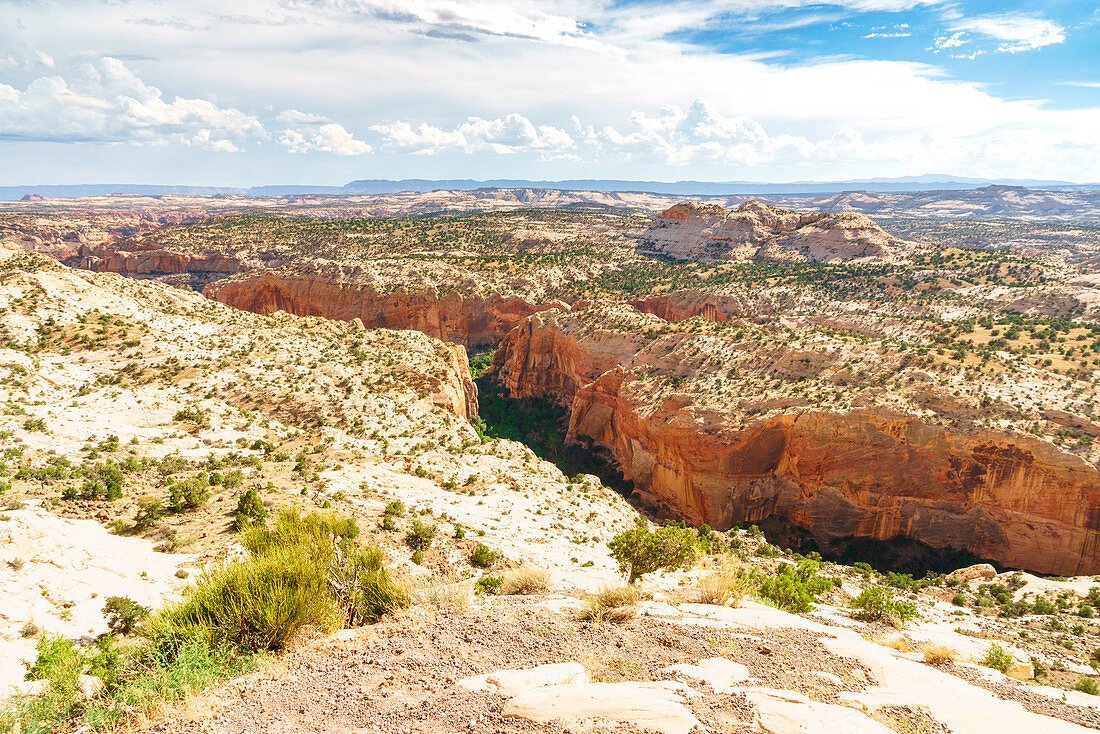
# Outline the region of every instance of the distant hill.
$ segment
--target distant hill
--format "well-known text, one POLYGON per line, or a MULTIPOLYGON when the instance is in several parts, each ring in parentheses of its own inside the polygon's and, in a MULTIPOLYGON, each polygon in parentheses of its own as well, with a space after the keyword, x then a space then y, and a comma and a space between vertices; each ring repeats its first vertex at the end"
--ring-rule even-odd
POLYGON ((993 180, 930 174, 911 177, 862 179, 845 181, 800 181, 781 183, 738 181, 721 182, 681 181, 672 182, 586 179, 548 181, 516 179, 406 179, 400 180, 378 179, 355 180, 341 186, 270 185, 251 187, 191 186, 126 184, 105 184, 0 186, 0 200, 17 200, 27 196, 63 198, 120 194, 155 196, 160 195, 207 195, 226 194, 250 196, 372 194, 385 194, 405 191, 424 192, 443 189, 464 191, 488 188, 524 188, 565 190, 656 193, 677 195, 832 194, 856 190, 877 193, 942 190, 968 190, 990 185, 1020 186, 1050 190, 1075 190, 1097 188, 1100 184, 1081 184, 1052 180, 993 180))

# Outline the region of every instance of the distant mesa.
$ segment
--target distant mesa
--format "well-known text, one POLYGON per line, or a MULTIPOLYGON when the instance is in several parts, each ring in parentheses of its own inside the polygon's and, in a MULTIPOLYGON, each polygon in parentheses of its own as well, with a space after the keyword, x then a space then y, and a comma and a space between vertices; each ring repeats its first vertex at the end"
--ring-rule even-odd
POLYGON ((675 205, 660 214, 640 237, 656 253, 682 260, 718 261, 723 260, 743 261, 752 260, 829 262, 868 261, 898 261, 910 254, 914 245, 887 233, 866 215, 855 212, 799 212, 773 207, 751 199, 734 210, 715 205, 690 202, 675 205))

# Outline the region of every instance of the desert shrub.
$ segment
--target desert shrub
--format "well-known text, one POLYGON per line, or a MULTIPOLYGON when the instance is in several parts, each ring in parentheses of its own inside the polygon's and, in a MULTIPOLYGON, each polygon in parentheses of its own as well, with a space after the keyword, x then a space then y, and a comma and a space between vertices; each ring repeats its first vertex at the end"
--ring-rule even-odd
POLYGON ((501 575, 486 575, 476 580, 475 587, 479 592, 485 595, 495 595, 500 593, 504 577, 501 575))
POLYGON ((434 539, 436 529, 432 526, 427 525, 419 520, 415 520, 412 527, 407 533, 405 537, 405 542, 408 547, 415 551, 421 551, 430 547, 434 539))
POLYGON ((358 626, 375 622, 396 610, 407 606, 409 602, 408 596, 403 587, 392 579, 383 564, 382 551, 376 547, 360 548, 346 541, 336 544, 328 569, 328 583, 342 611, 349 626, 358 626))
POLYGON ((998 644, 994 642, 991 646, 982 662, 983 665, 1007 674, 1013 665, 1014 660, 1011 654, 998 644))
POLYGON ((818 575, 820 564, 812 560, 804 560, 795 565, 786 563, 773 575, 763 577, 758 584, 757 593, 760 597, 775 604, 778 608, 795 613, 809 611, 817 600, 818 595, 834 587, 832 579, 818 575))
POLYGON ((958 654, 955 649, 945 645, 937 644, 928 644, 923 647, 923 657, 924 661, 932 665, 944 665, 955 662, 958 654))
POLYGON ((608 544, 612 557, 618 564, 620 572, 628 574, 628 583, 633 583, 647 573, 665 569, 690 567, 697 555, 698 543, 695 534, 688 529, 671 526, 662 527, 655 531, 648 528, 643 518, 639 518, 637 526, 614 537, 608 544))
POLYGON ((754 589, 756 582, 752 574, 740 568, 718 570, 702 576, 697 580, 692 598, 695 603, 728 606, 736 607, 744 597, 754 589))
POLYGON ((81 489, 81 496, 85 499, 100 499, 113 500, 123 497, 123 473, 118 464, 113 461, 107 461, 95 465, 89 469, 85 469, 86 477, 81 489))
POLYGON ((203 472, 191 478, 170 482, 168 486, 168 507, 176 513, 199 508, 210 498, 209 479, 207 474, 203 472))
POLYGON ((904 600, 894 598, 893 593, 888 589, 881 587, 871 587, 864 590, 851 601, 851 605, 856 611, 854 617, 867 621, 880 621, 888 623, 895 627, 900 627, 919 616, 915 605, 904 600))
POLYGON ((143 498, 138 500, 138 508, 135 515, 134 524, 133 528, 135 532, 144 532, 154 526, 162 511, 162 504, 160 498, 143 498))
POLYGON ((504 595, 526 595, 538 593, 547 589, 549 582, 549 571, 545 569, 532 567, 520 567, 509 571, 505 574, 500 586, 500 593, 504 595))
POLYGON ((329 513, 311 513, 303 517, 297 509, 281 509, 272 527, 268 529, 258 526, 241 533, 241 543, 255 557, 286 547, 296 547, 304 550, 319 567, 327 569, 333 550, 333 543, 354 540, 359 534, 359 529, 354 520, 329 513))
POLYGON ((195 585, 188 589, 183 601, 162 611, 149 625, 161 635, 186 639, 201 637, 214 647, 225 643, 253 651, 282 649, 302 626, 330 629, 337 621, 351 617, 357 622, 375 619, 399 597, 382 568, 380 551, 360 549, 352 543, 359 530, 352 520, 333 515, 313 513, 304 517, 296 510, 281 510, 271 530, 257 525, 241 533, 241 541, 250 554, 250 558, 209 568, 195 585))
POLYGON ((478 543, 471 552, 469 558, 471 565, 480 568, 490 568, 499 561, 501 556, 500 552, 492 550, 483 543, 478 543))
POLYGON ((200 424, 205 422, 206 416, 201 410, 194 406, 188 406, 177 411, 174 416, 173 420, 181 422, 190 422, 200 424))
POLYGON ((1086 693, 1095 696, 1100 694, 1100 688, 1095 680, 1091 678, 1083 678, 1074 685, 1074 690, 1086 693))
POLYGON ((271 550, 249 559, 220 565, 207 570, 196 585, 189 588, 183 602, 166 609, 160 619, 163 623, 187 637, 201 636, 212 645, 227 644, 254 651, 283 649, 301 627, 308 625, 322 629, 331 629, 339 614, 322 572, 314 562, 298 548, 292 546, 271 550))
POLYGON ((1046 615, 1054 615, 1058 610, 1054 603, 1044 597, 1037 597, 1031 607, 1031 609, 1034 614, 1046 615))
POLYGON ((47 431, 47 426, 45 420, 42 418, 30 418, 23 422, 23 429, 32 432, 43 432, 47 431))
POLYGON ((629 584, 620 586, 605 587, 595 594, 589 595, 579 615, 580 619, 589 621, 621 623, 634 617, 637 612, 637 606, 640 596, 637 586, 629 584))
POLYGON ((255 524, 264 522, 267 516, 267 511, 258 493, 255 488, 249 488, 240 495, 234 515, 234 526, 238 531, 255 524))
POLYGON ((114 634, 123 635, 129 634, 150 614, 149 610, 132 599, 122 596, 110 596, 105 599, 105 604, 102 610, 105 616, 109 630, 114 634))

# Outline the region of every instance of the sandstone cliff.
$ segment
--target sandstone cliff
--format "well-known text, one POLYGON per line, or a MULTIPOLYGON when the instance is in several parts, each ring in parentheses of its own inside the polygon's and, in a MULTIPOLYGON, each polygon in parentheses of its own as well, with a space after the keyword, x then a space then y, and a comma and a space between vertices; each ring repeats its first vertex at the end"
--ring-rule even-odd
POLYGON ((305 264, 298 268, 267 271, 210 284, 203 291, 208 297, 243 310, 259 313, 269 313, 279 310, 298 315, 309 315, 349 321, 359 319, 368 328, 412 329, 440 339, 472 348, 496 343, 525 317, 542 310, 568 307, 562 302, 534 303, 519 296, 505 295, 472 282, 449 288, 437 288, 429 282, 396 282, 363 269, 350 266, 319 266, 315 264, 305 264))
MULTIPOLYGON (((714 376, 715 364, 748 366, 715 333, 696 335, 664 327, 653 317, 631 316, 620 309, 582 323, 578 316, 553 312, 533 316, 507 336, 492 365, 512 396, 554 396, 570 409, 569 438, 590 441, 607 452, 642 494, 664 504, 689 521, 723 528, 777 514, 811 531, 823 542, 849 535, 888 539, 901 535, 937 547, 962 548, 1013 567, 1067 575, 1100 572, 1100 474, 1093 464, 1034 437, 985 428, 979 406, 939 385, 924 385, 889 402, 869 389, 852 388, 847 410, 821 410, 796 395, 740 395, 714 376)), ((815 371, 839 374, 850 353, 831 365, 823 354, 790 350, 785 357, 770 354, 760 380, 784 367, 816 363, 815 371)), ((882 354, 883 368, 902 372, 903 365, 882 354)))
POLYGON ((222 275, 233 274, 261 266, 262 262, 258 259, 218 252, 203 252, 193 253, 168 250, 153 246, 135 246, 130 249, 121 249, 108 245, 94 246, 80 246, 72 263, 83 269, 101 272, 111 272, 129 276, 187 273, 222 275))
POLYGON ((900 260, 912 249, 912 245, 888 234, 864 214, 853 212, 797 212, 780 209, 749 200, 733 211, 717 206, 689 202, 675 205, 660 214, 640 237, 641 241, 657 253, 683 260, 754 260, 836 262, 857 261, 879 262, 900 260))

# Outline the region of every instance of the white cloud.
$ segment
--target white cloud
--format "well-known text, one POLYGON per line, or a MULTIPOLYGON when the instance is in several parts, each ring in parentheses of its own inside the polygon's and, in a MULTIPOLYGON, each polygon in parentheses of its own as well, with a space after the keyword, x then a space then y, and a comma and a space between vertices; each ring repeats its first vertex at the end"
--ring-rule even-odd
MULTIPOLYGON (((1012 12, 969 17, 956 20, 949 27, 954 34, 935 39, 934 47, 941 50, 958 47, 973 41, 972 35, 1000 42, 993 50, 1004 53, 1016 53, 1038 49, 1050 45, 1061 43, 1065 40, 1065 28, 1050 20, 1036 15, 1012 12)), ((975 55, 982 53, 981 49, 975 55)))
POLYGON ((22 90, 0 83, 0 138, 52 142, 141 143, 156 144, 174 141, 214 150, 235 151, 244 140, 265 136, 262 125, 257 118, 232 108, 223 108, 207 100, 176 97, 170 101, 165 99, 159 89, 145 84, 122 62, 106 56, 97 63, 83 64, 67 76, 39 77, 22 90))
POLYGON ((365 142, 355 139, 353 135, 341 125, 334 123, 321 125, 314 130, 286 129, 278 141, 293 153, 307 153, 315 151, 333 153, 340 156, 353 156, 371 153, 373 148, 365 142))
POLYGON ((311 113, 307 113, 301 112, 295 109, 283 110, 275 119, 280 122, 298 124, 316 124, 331 122, 328 118, 311 113))
POLYGON ((449 130, 424 123, 415 126, 405 121, 386 121, 370 128, 385 139, 384 150, 402 151, 420 155, 432 155, 449 150, 460 150, 469 154, 481 153, 510 154, 525 152, 538 152, 547 158, 570 155, 569 150, 575 147, 574 139, 564 130, 550 125, 537 126, 520 114, 512 113, 503 118, 489 119, 473 117, 449 130))

